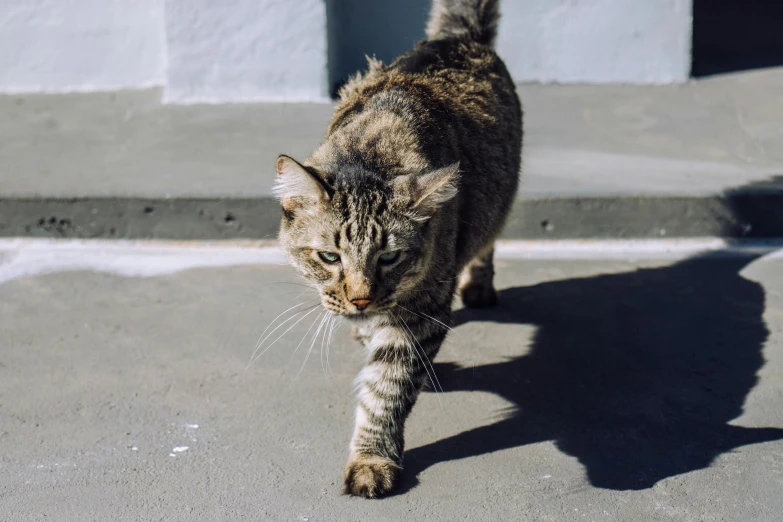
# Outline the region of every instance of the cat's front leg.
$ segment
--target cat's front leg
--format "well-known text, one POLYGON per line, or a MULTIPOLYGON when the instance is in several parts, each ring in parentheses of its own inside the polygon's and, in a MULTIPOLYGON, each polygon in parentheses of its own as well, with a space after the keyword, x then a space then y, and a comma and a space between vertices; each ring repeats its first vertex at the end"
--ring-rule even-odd
MULTIPOLYGON (((347 494, 369 498, 379 497, 389 492, 397 485, 402 469, 402 459, 404 447, 404 423, 414 404, 421 388, 433 371, 430 361, 434 358, 445 336, 445 329, 437 328, 437 324, 424 322, 418 316, 391 317, 389 322, 378 326, 372 333, 365 345, 370 352, 369 361, 357 378, 359 391, 355 428, 351 443, 349 460, 344 473, 344 489, 347 494)), ((444 323, 449 319, 444 317, 444 323)))

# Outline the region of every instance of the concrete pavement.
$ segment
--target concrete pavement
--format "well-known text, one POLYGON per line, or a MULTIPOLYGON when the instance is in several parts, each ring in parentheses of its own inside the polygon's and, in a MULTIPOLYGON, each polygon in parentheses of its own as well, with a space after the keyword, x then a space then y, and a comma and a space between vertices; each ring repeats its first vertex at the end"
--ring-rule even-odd
MULTIPOLYGON (((307 332, 318 311, 297 324, 249 368, 248 361, 259 336, 276 316, 294 304, 312 299, 274 251, 260 246, 115 245, 16 243, 0 247, 0 494, 0 521, 54 520, 558 520, 780 520, 783 503, 783 251, 726 252, 698 253, 709 245, 660 244, 650 250, 627 242, 565 250, 505 246, 497 264, 501 307, 480 313, 458 310, 456 327, 434 365, 444 393, 424 393, 408 424, 405 480, 397 495, 375 502, 340 496, 340 481, 353 414, 352 383, 363 356, 344 328, 336 328, 329 344, 307 332), (520 252, 535 252, 537 259, 521 259, 520 252)), ((267 339, 266 346, 295 321, 289 322, 267 339)))

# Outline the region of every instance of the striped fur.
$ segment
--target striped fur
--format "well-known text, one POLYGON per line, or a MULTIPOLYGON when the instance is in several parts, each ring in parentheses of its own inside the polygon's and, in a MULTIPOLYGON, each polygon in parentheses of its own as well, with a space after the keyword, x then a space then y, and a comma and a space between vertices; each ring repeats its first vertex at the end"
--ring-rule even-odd
POLYGON ((428 28, 429 38, 388 66, 372 60, 368 71, 346 83, 323 144, 301 163, 282 155, 278 161, 278 191, 283 211, 279 238, 293 267, 320 290, 323 307, 354 322, 356 336, 367 350, 368 362, 357 378, 358 398, 355 427, 344 477, 345 493, 372 498, 390 492, 402 473, 404 423, 423 385, 438 385, 431 364, 447 334, 453 297, 458 287, 467 306, 491 306, 495 301, 492 258, 494 240, 501 231, 517 190, 522 138, 522 113, 513 83, 504 65, 490 46, 497 21, 496 0, 436 0, 428 28))

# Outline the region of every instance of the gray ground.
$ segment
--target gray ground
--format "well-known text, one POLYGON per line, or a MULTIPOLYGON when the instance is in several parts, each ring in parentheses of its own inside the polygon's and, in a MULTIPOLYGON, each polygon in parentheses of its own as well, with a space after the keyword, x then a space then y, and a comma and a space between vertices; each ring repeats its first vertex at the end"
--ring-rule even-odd
MULTIPOLYGON (((304 159, 322 139, 333 108, 327 104, 278 104, 161 106, 159 90, 64 95, 0 95, 0 197, 262 197, 271 195, 276 155, 284 153, 304 159)), ((524 185, 520 188, 520 198, 641 195, 714 195, 730 188, 761 182, 783 173, 783 105, 778 101, 783 87, 783 67, 717 77, 681 85, 660 86, 520 85, 519 90, 525 109, 524 185)))
MULTIPOLYGON (((698 257, 677 261, 504 260, 499 263, 500 308, 481 314, 457 311, 458 325, 434 365, 444 394, 425 393, 409 421, 405 479, 396 497, 371 502, 340 496, 340 481, 353 416, 352 382, 363 356, 344 328, 335 331, 326 364, 319 337, 305 366, 312 313, 246 370, 258 337, 274 317, 305 297, 289 269, 274 264, 190 270, 164 276, 133 278, 94 272, 62 272, 5 279, 54 266, 95 266, 135 273, 188 262, 173 249, 163 261, 142 250, 133 254, 85 249, 48 251, 47 244, 24 255, 0 247, 0 521, 53 520, 727 520, 783 520, 783 256, 698 257)), ((523 184, 505 236, 512 238, 596 238, 726 236, 783 237, 783 156, 783 69, 770 69, 672 86, 521 86, 527 115, 523 184)), ((0 96, 0 236, 175 238, 273 238, 280 210, 270 195, 273 159, 282 151, 302 158, 319 142, 331 110, 328 105, 160 106, 158 91, 65 95, 0 96)), ((216 255, 200 252, 204 265, 213 264, 216 255)))
POLYGON ((456 312, 459 323, 434 365, 444 394, 425 393, 408 424, 405 480, 397 496, 373 502, 340 496, 340 481, 352 419, 351 383, 363 357, 344 327, 333 334, 327 367, 319 342, 300 374, 308 346, 295 350, 312 320, 308 316, 247 370, 251 350, 267 324, 290 305, 305 299, 288 267, 269 265, 191 270, 168 276, 135 279, 83 271, 13 278, 0 287, 0 520, 557 520, 781 520, 783 483, 783 257, 698 257, 676 261, 503 260, 498 267, 502 307, 484 313, 456 312))
MULTIPOLYGON (((681 85, 653 86, 520 85, 519 90, 526 109, 522 184, 503 237, 517 239, 632 238, 723 236, 783 237, 779 209, 783 204, 783 106, 783 67, 716 77, 681 85), (727 228, 725 206, 733 207, 738 196, 751 211, 727 228)), ((327 104, 282 104, 161 106, 159 90, 89 94, 0 96, 0 237, 24 236, 86 238, 245 239, 275 238, 278 226, 279 206, 270 193, 275 174, 273 164, 281 151, 304 159, 321 140, 333 108, 327 104)))

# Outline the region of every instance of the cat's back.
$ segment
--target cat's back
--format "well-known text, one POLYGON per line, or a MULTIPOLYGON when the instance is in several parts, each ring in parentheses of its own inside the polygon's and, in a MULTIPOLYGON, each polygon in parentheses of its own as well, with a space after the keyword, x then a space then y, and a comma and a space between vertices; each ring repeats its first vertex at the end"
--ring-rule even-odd
POLYGON ((388 65, 370 59, 368 71, 351 79, 340 91, 340 100, 329 130, 329 134, 362 113, 373 110, 412 111, 425 123, 427 119, 473 119, 477 125, 490 125, 506 120, 505 125, 520 123, 521 111, 513 82, 503 62, 490 46, 458 38, 423 41, 388 65))
MULTIPOLYGON (((326 141, 314 160, 332 159, 331 163, 354 162, 388 177, 413 173, 428 168, 445 166, 460 160, 464 168, 473 167, 465 156, 505 157, 513 163, 519 157, 522 133, 522 112, 513 82, 505 66, 491 46, 459 38, 423 41, 389 65, 370 59, 368 71, 351 79, 340 91, 340 99, 327 132, 326 141), (477 144, 488 141, 493 143, 492 150, 477 150, 477 144)), ((515 183, 508 183, 507 189, 515 191, 515 183)))
POLYGON ((388 66, 386 70, 392 74, 396 72, 427 77, 451 76, 462 78, 469 76, 478 79, 504 68, 502 62, 490 46, 458 38, 451 38, 438 40, 423 40, 388 66))

